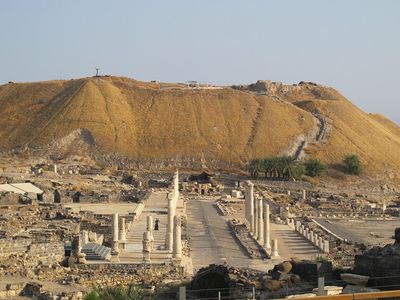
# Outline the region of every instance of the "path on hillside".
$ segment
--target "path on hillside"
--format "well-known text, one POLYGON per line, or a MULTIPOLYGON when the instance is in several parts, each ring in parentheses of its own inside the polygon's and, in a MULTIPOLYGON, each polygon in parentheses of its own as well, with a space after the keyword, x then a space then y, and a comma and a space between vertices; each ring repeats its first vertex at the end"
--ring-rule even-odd
POLYGON ((310 145, 320 146, 327 138, 328 132, 329 130, 327 118, 326 118, 318 112, 309 111, 313 117, 316 121, 316 125, 312 130, 312 131, 307 134, 303 134, 297 137, 293 144, 290 146, 288 151, 291 156, 296 160, 303 158, 305 154, 305 149, 310 145))
POLYGON ((210 198, 190 198, 187 203, 187 213, 188 217, 187 228, 187 234, 190 239, 192 264, 195 271, 202 267, 211 264, 219 264, 225 261, 230 265, 236 267, 251 268, 265 271, 272 266, 268 261, 257 259, 250 259, 234 237, 224 217, 219 215, 214 205, 214 199, 210 198))

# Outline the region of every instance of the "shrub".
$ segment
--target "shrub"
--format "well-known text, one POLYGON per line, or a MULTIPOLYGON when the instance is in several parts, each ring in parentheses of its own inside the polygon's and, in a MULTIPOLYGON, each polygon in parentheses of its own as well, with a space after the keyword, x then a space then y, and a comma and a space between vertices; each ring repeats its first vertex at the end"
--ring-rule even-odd
POLYGON ((84 297, 84 300, 144 300, 145 296, 144 292, 139 288, 130 284, 128 287, 108 287, 100 289, 96 289, 92 291, 84 297))
POLYGON ((346 171, 349 174, 356 175, 360 175, 362 171, 362 166, 358 156, 354 154, 349 154, 348 156, 347 154, 343 161, 345 165, 346 171))
POLYGON ((306 175, 312 177, 316 177, 320 175, 322 171, 326 169, 326 166, 318 159, 309 159, 304 163, 305 171, 306 175))

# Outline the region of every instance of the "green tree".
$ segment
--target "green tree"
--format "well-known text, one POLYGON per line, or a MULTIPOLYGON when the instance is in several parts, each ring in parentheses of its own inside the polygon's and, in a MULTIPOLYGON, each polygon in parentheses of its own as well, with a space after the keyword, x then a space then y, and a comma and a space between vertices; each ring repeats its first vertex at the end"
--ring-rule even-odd
POLYGON ((258 178, 259 174, 263 172, 264 172, 263 161, 262 159, 252 159, 248 164, 248 170, 250 174, 250 176, 254 178, 258 178))
POLYGON ((318 159, 308 159, 304 164, 306 176, 307 175, 311 177, 316 177, 320 175, 322 171, 326 169, 326 166, 318 159))
POLYGON ((356 175, 360 175, 362 171, 362 166, 361 161, 360 161, 358 156, 354 154, 348 154, 350 155, 346 155, 343 161, 345 165, 346 170, 348 174, 356 175))

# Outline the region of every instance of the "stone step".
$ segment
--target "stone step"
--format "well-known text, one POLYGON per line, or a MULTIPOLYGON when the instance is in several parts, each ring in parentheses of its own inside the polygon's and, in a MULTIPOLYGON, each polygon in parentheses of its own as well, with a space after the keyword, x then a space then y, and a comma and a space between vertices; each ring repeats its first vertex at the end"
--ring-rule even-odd
MULTIPOLYGON (((120 259, 122 257, 134 259, 142 259, 143 257, 143 253, 141 252, 124 252, 119 254, 120 259)), ((154 252, 150 253, 150 258, 153 259, 163 259, 167 260, 172 258, 172 254, 168 253, 160 253, 157 251, 158 252, 154 252)))
POLYGON ((111 249, 102 245, 97 244, 93 243, 89 243, 83 246, 81 251, 86 254, 86 259, 89 260, 104 260, 108 259, 111 253, 111 249))

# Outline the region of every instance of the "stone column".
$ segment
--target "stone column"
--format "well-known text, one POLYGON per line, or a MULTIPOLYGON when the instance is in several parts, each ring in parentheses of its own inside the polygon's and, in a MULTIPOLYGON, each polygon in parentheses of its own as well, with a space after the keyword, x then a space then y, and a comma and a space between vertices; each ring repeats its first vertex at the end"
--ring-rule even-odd
POLYGON ((180 260, 182 257, 182 251, 181 232, 181 217, 180 215, 176 215, 174 218, 174 234, 173 253, 173 259, 178 260, 180 260))
POLYGON ((154 241, 153 230, 154 227, 153 222, 153 216, 149 215, 148 215, 146 219, 147 223, 147 231, 150 232, 150 237, 151 241, 154 241))
POLYGON ((251 206, 251 213, 250 217, 251 223, 251 229, 254 233, 255 227, 255 222, 256 224, 255 217, 256 219, 255 210, 254 192, 254 184, 251 182, 249 182, 249 194, 251 206))
POLYGON ((88 243, 89 243, 89 234, 87 230, 83 230, 82 233, 82 244, 84 245, 88 243))
POLYGON ((265 210, 264 217, 265 215, 264 228, 264 240, 263 238, 264 243, 264 247, 266 251, 270 251, 271 250, 270 239, 270 227, 269 208, 269 204, 265 203, 265 210))
POLYGON ((306 190, 303 190, 302 193, 302 199, 305 200, 306 200, 306 190))
POLYGON ((121 218, 120 221, 121 227, 119 231, 119 243, 122 249, 125 249, 126 247, 126 233, 125 218, 121 218))
POLYGON ((251 233, 254 233, 255 222, 254 209, 254 185, 249 181, 247 181, 245 187, 245 217, 246 219, 249 224, 249 229, 251 233))
POLYGON ((272 241, 272 247, 271 256, 272 258, 279 257, 278 248, 278 241, 279 240, 275 239, 273 240, 272 241))
POLYGON ((177 169, 174 175, 174 189, 175 193, 179 196, 179 174, 177 169))
POLYGON ((150 254, 152 247, 152 243, 150 237, 150 233, 147 231, 143 233, 143 261, 146 263, 150 263, 150 254))
POLYGON ((54 164, 54 173, 57 173, 57 164, 54 164))
POLYGON ((259 242, 263 242, 263 238, 264 232, 263 234, 264 229, 263 214, 263 201, 260 197, 260 199, 258 199, 258 232, 257 239, 259 242))
POLYGON ((167 228, 166 245, 166 249, 171 252, 173 251, 173 234, 174 220, 175 212, 173 200, 168 194, 167 199, 168 197, 168 221, 167 228))
POLYGON ((288 197, 289 196, 291 196, 291 191, 289 189, 287 192, 288 197))
POLYGON ((114 213, 113 215, 113 219, 112 234, 113 232, 112 239, 112 243, 111 254, 114 256, 118 256, 119 252, 119 246, 118 233, 119 235, 118 226, 118 222, 119 218, 118 217, 118 213, 114 213))
POLYGON ((258 201, 254 199, 253 198, 254 204, 254 217, 253 215, 254 221, 254 225, 253 236, 256 240, 258 236, 258 201))

